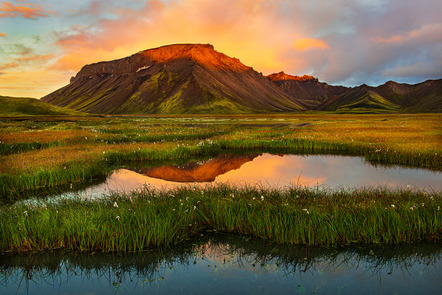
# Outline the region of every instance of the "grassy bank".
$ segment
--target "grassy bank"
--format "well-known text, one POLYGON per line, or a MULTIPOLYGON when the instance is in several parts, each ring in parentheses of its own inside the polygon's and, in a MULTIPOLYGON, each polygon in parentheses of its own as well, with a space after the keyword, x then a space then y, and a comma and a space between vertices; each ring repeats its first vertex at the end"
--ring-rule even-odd
POLYGON ((54 187, 71 183, 79 183, 98 177, 104 177, 114 168, 129 161, 180 159, 212 155, 225 152, 238 152, 255 151, 281 153, 348 154, 361 156, 372 163, 395 164, 442 170, 442 121, 440 115, 308 115, 297 115, 210 116, 191 116, 187 117, 165 116, 97 118, 80 118, 70 117, 53 119, 47 118, 0 119, 0 193, 1 197, 19 196, 26 190, 54 187))
POLYGON ((274 191, 254 189, 234 189, 224 186, 201 189, 189 187, 166 192, 146 189, 136 194, 125 196, 113 196, 103 201, 62 200, 56 203, 25 204, 3 207, 0 212, 0 250, 16 252, 41 251, 60 249, 107 252, 111 251, 132 252, 145 250, 150 247, 171 246, 207 230, 214 230, 261 238, 280 244, 322 245, 360 243, 384 243, 391 244, 442 240, 442 213, 440 209, 442 198, 439 194, 407 190, 395 191, 380 189, 370 189, 351 192, 340 191, 328 192, 309 189, 294 188, 288 191, 274 191))

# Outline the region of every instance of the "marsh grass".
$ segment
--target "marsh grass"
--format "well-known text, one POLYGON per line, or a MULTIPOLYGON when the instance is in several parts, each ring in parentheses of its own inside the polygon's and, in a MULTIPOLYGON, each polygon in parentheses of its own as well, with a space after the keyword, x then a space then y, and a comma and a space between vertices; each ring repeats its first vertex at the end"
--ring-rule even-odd
POLYGON ((60 142, 44 143, 37 142, 23 143, 22 142, 18 143, 6 143, 0 142, 0 155, 9 155, 33 150, 37 150, 56 146, 60 146, 61 144, 60 142))
POLYGON ((323 245, 363 243, 381 243, 392 244, 442 240, 442 214, 440 207, 442 197, 438 193, 410 190, 362 189, 355 191, 325 191, 296 187, 285 191, 250 188, 235 189, 222 185, 221 186, 201 188, 191 186, 167 191, 160 191, 147 188, 129 195, 113 195, 103 201, 66 200, 49 203, 24 203, 2 207, 0 213, 0 251, 20 252, 53 250, 61 248, 78 251, 110 251, 133 252, 142 251, 152 247, 171 246, 210 230, 232 233, 250 237, 256 237, 280 244, 323 245))

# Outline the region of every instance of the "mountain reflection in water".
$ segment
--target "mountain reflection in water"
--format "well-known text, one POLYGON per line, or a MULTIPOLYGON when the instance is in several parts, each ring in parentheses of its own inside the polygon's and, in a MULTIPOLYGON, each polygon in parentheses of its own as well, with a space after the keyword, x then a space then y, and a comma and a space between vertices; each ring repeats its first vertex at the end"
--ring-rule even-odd
POLYGON ((113 292, 119 294, 233 294, 249 294, 253 293, 268 294, 285 294, 292 293, 311 294, 316 292, 324 294, 395 294, 437 294, 441 287, 441 266, 442 251, 440 245, 428 243, 422 244, 391 246, 356 246, 345 248, 305 247, 292 247, 269 244, 261 240, 232 236, 208 234, 174 248, 151 250, 146 252, 133 254, 105 254, 51 253, 31 255, 0 255, 0 294, 28 293, 33 294, 108 294, 113 292))
POLYGON ((107 180, 106 184, 109 189, 128 191, 139 188, 146 184, 159 188, 173 188, 187 184, 217 184, 224 183, 238 187, 245 186, 253 186, 266 187, 271 189, 292 186, 322 187, 334 189, 342 187, 367 187, 371 186, 404 187, 415 187, 432 189, 438 191, 442 190, 442 173, 428 170, 395 166, 376 166, 364 161, 362 157, 311 155, 307 156, 293 155, 278 155, 263 153, 265 154, 237 155, 222 155, 203 161, 192 161, 181 165, 171 164, 156 167, 128 166, 124 169, 116 170, 107 180))
POLYGON ((213 182, 219 176, 233 170, 239 169, 243 164, 251 161, 260 155, 258 153, 253 155, 222 155, 203 162, 191 162, 181 166, 167 165, 159 167, 137 169, 136 172, 146 176, 176 182, 213 182))

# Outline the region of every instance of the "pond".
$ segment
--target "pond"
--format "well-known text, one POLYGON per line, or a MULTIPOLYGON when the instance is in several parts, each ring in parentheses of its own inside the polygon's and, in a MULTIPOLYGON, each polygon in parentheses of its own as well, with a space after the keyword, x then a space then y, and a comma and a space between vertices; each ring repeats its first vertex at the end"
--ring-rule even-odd
POLYGON ((0 255, 0 294, 167 294, 336 294, 438 294, 442 288, 442 247, 437 244, 418 244, 383 247, 379 246, 355 246, 344 248, 306 247, 292 247, 272 245, 261 240, 210 233, 172 249, 161 249, 135 254, 99 254, 51 253, 32 255, 0 255))
POLYGON ((146 185, 160 189, 172 189, 179 186, 196 184, 200 185, 229 184, 237 187, 248 186, 255 186, 273 189, 280 189, 291 186, 306 186, 321 189, 332 189, 385 186, 391 188, 415 188, 433 190, 437 192, 442 191, 442 172, 398 166, 390 166, 374 165, 366 161, 361 157, 325 155, 279 155, 265 153, 261 154, 236 155, 226 154, 208 159, 177 164, 172 163, 160 165, 153 163, 129 163, 125 167, 116 170, 101 184, 91 186, 83 191, 83 195, 96 197, 113 192, 128 192, 139 189, 146 185))

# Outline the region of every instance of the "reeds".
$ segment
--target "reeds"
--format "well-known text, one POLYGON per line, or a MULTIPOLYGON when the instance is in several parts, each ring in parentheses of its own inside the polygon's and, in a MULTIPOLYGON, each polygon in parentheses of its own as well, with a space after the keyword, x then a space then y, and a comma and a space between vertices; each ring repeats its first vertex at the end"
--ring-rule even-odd
POLYGON ((3 207, 0 211, 0 251, 42 251, 62 248, 78 251, 111 251, 134 252, 153 247, 173 245, 207 230, 214 230, 261 238, 277 243, 288 244, 323 245, 361 243, 384 243, 391 244, 442 240, 442 213, 440 209, 442 198, 438 193, 409 190, 364 189, 353 191, 319 191, 312 189, 294 187, 285 191, 251 188, 235 189, 225 186, 203 188, 193 187, 181 188, 169 191, 159 191, 146 188, 140 192, 122 196, 114 195, 103 201, 66 200, 50 203, 32 203, 3 207))

